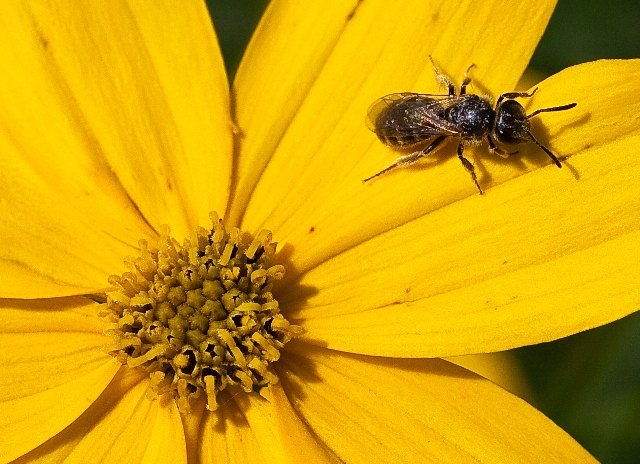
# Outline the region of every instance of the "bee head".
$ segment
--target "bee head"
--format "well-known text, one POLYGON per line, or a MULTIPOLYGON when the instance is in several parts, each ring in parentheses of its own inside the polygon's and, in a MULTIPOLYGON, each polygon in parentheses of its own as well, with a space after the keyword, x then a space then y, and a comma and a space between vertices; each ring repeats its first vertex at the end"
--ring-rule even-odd
POLYGON ((493 129, 493 134, 498 141, 504 144, 518 144, 530 140, 529 134, 530 130, 530 124, 524 108, 520 103, 514 100, 508 99, 499 104, 496 110, 496 117, 493 129))

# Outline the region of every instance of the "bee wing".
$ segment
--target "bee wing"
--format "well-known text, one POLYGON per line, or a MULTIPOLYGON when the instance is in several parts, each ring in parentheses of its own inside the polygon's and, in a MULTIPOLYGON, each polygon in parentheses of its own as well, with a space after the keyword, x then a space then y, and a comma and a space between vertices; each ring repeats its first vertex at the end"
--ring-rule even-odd
POLYGON ((403 92, 401 93, 393 93, 379 98, 370 105, 367 111, 366 124, 369 129, 375 132, 376 130, 376 122, 383 113, 400 102, 408 102, 421 99, 426 100, 424 97, 433 100, 434 104, 441 99, 437 97, 447 97, 447 95, 438 95, 422 94, 407 92, 403 92))
POLYGON ((398 136, 400 131, 405 136, 416 135, 423 137, 442 135, 455 136, 462 134, 457 128, 442 117, 442 111, 459 101, 459 97, 446 94, 424 94, 404 92, 386 95, 375 101, 368 109, 366 121, 367 127, 380 136, 398 136), (419 113, 419 117, 413 116, 410 122, 403 120, 401 115, 397 118, 386 118, 394 108, 400 108, 419 113))

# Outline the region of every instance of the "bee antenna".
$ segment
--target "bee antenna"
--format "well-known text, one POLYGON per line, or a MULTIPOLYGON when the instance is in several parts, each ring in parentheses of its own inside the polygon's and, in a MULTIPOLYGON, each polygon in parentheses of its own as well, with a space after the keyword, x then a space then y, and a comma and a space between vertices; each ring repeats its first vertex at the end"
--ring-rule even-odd
MULTIPOLYGON (((538 142, 535 138, 531 133, 530 131, 527 131, 527 134, 531 141, 533 142, 545 152, 554 162, 558 168, 562 167, 561 163, 555 155, 547 148, 538 142)), ((567 109, 569 108, 564 108, 567 109)))
POLYGON ((578 104, 576 103, 571 103, 566 105, 554 107, 538 109, 529 115, 526 116, 526 119, 529 119, 543 112, 549 112, 562 111, 574 108, 578 104))

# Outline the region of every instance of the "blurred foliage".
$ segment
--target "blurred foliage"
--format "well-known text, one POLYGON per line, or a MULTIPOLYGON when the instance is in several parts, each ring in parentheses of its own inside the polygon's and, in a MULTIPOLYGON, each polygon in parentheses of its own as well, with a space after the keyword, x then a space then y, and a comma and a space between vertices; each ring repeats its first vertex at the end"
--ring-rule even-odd
MULTIPOLYGON (((526 376, 533 391, 534 405, 575 438, 598 459, 605 463, 640 463, 640 317, 638 313, 615 323, 550 343, 521 348, 513 351, 521 362, 526 376)), ((531 72, 538 74, 550 75, 575 64, 605 58, 640 58, 640 0, 560 0, 549 25, 530 63, 531 72)), ((214 21, 230 79, 232 79, 243 52, 269 0, 244 0, 240 1, 206 0, 214 21)))
POLYGON ((519 357, 526 372, 535 399, 532 403, 571 435, 603 463, 638 463, 640 459, 640 346, 640 311, 614 323, 549 343, 520 348, 514 351, 519 357))
POLYGON ((213 20, 230 81, 232 81, 244 51, 254 30, 257 25, 264 10, 268 4, 270 0, 205 0, 213 20))
POLYGON ((550 75, 572 65, 604 58, 640 58, 640 0, 559 0, 548 27, 530 63, 532 68, 550 75))

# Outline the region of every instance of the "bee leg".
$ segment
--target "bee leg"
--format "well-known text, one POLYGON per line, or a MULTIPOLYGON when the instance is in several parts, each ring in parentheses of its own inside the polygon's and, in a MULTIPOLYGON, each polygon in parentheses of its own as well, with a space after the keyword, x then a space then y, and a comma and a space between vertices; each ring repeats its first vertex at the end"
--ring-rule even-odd
POLYGON ((514 99, 520 97, 524 97, 528 98, 531 97, 537 92, 538 88, 536 87, 531 93, 523 92, 512 92, 501 94, 496 103, 496 108, 501 103, 503 99, 514 99))
POLYGON ((403 167, 411 165, 426 156, 445 140, 446 136, 440 136, 433 140, 425 149, 398 157, 395 162, 374 175, 363 180, 363 184, 389 171, 398 167, 403 167))
POLYGON ((512 155, 514 155, 518 153, 518 151, 510 152, 508 152, 497 146, 495 144, 490 136, 486 136, 489 144, 490 152, 494 153, 503 158, 507 158, 512 155))
POLYGON ((457 155, 460 160, 465 168, 467 169, 471 176, 481 196, 483 192, 478 182, 477 177, 475 173, 474 166, 470 161, 463 156, 463 152, 464 148, 463 142, 461 141, 458 146, 457 155))
POLYGON ((441 71, 437 66, 431 55, 428 55, 432 63, 436 78, 439 84, 447 87, 449 96, 455 96, 456 94, 455 89, 455 85, 450 78, 441 71))
POLYGON ((464 74, 463 79, 460 90, 460 95, 465 95, 466 93, 466 87, 471 83, 471 79, 468 75, 469 72, 474 66, 475 68, 475 64, 471 64, 464 74))

